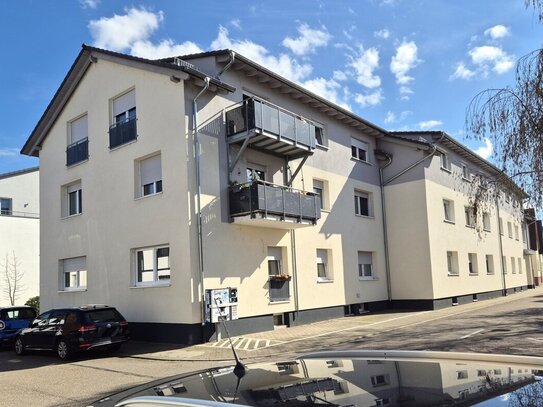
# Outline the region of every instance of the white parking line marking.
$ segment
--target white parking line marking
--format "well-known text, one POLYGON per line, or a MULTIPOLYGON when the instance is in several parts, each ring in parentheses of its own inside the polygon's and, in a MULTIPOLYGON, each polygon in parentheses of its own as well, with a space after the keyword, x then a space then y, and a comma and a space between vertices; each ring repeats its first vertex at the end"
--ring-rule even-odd
POLYGON ((480 329, 478 330, 473 332, 469 334, 463 336, 459 339, 465 339, 482 332, 484 331, 484 329, 480 329))
POLYGON ((236 344, 235 348, 237 349, 241 349, 242 344, 246 341, 246 338, 241 338, 241 340, 236 344))
POLYGON ((266 340, 266 345, 264 346, 269 347, 270 345, 270 340, 266 340))
POLYGON ((250 339, 248 339, 246 344, 245 345, 243 349, 246 350, 249 348, 249 344, 250 345, 252 340, 250 339))
POLYGON ((258 349, 259 343, 260 343, 260 339, 256 339, 255 342, 253 349, 258 349))

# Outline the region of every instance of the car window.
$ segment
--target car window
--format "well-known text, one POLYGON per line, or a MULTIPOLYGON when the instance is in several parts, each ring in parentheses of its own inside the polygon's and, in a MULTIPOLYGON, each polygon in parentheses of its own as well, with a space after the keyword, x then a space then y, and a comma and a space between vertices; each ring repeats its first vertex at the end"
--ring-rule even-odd
POLYGON ((48 311, 40 315, 32 322, 32 326, 42 326, 48 323, 49 317, 51 313, 52 312, 48 311))
POLYGON ((50 316, 49 319, 48 324, 51 325, 59 325, 64 324, 66 312, 65 310, 60 310, 56 311, 53 311, 50 316))
POLYGON ((36 313, 33 309, 27 308, 23 308, 25 309, 20 309, 18 313, 18 319, 33 319, 36 317, 36 313))
POLYGON ((98 310, 90 311, 86 313, 87 319, 95 323, 99 322, 103 322, 118 321, 123 319, 119 312, 115 309, 104 309, 98 310))

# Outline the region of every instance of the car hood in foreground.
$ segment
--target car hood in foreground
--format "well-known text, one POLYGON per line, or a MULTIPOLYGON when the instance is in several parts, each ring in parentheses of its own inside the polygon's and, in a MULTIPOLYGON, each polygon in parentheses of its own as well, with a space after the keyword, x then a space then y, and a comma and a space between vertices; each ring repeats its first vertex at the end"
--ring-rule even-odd
POLYGON ((543 405, 543 358, 515 356, 437 352, 397 351, 336 351, 306 354, 295 359, 282 360, 274 363, 260 363, 247 365, 244 374, 235 374, 234 367, 209 369, 159 380, 112 395, 91 404, 95 407, 124 406, 220 406, 224 403, 257 406, 269 406, 281 404, 291 407, 316 405, 327 406, 437 406, 460 405, 504 406, 543 405))

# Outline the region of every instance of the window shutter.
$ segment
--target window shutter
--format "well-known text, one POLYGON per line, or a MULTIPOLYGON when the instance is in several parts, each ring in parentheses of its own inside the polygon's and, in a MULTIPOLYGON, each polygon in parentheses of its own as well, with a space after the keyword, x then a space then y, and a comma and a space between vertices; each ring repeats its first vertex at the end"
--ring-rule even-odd
POLYGON ((81 183, 79 182, 72 184, 66 187, 66 190, 68 194, 76 191, 81 189, 81 183))
POLYGON ((268 260, 282 260, 282 249, 279 247, 268 247, 268 260))
POLYGON ((75 143, 88 137, 88 117, 89 116, 85 115, 76 120, 72 121, 70 124, 70 144, 75 143))
POLYGON ((370 252, 358 252, 358 263, 361 264, 372 264, 372 253, 370 252))
POLYGON ((321 263, 326 264, 328 263, 326 250, 322 249, 317 249, 317 260, 316 258, 317 263, 321 263))
POLYGON ((74 258, 66 259, 63 260, 63 271, 66 272, 72 272, 86 270, 86 257, 84 256, 82 257, 78 257, 74 258))
POLYGON ((135 95, 135 90, 133 90, 113 100, 113 117, 114 117, 135 107, 136 106, 135 95))
POLYGON ((162 180, 161 171, 161 155, 157 155, 147 159, 141 160, 140 164, 141 178, 141 185, 146 185, 158 181, 162 180))

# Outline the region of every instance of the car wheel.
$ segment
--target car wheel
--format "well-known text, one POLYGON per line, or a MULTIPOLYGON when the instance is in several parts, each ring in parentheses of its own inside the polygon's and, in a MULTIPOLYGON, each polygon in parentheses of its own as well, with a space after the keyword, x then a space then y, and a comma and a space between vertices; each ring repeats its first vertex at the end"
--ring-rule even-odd
POLYGON ((17 355, 21 356, 27 353, 26 352, 26 351, 24 343, 21 337, 18 337, 15 341, 14 346, 14 350, 17 355))
POLYGON ((62 339, 58 341, 56 348, 57 356, 62 360, 69 360, 72 355, 72 353, 67 342, 63 339, 62 339))

